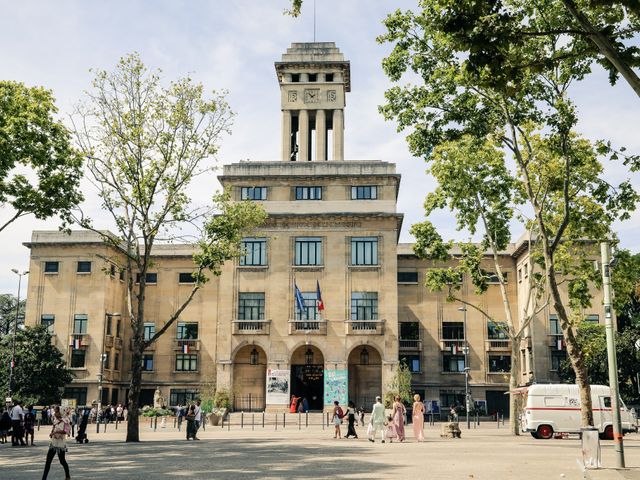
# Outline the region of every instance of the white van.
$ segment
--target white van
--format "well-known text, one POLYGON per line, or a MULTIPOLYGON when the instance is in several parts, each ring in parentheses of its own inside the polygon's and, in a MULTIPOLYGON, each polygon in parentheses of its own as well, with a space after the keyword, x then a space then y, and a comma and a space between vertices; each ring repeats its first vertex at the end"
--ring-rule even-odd
MULTIPOLYGON (((521 418, 521 428, 523 432, 530 432, 533 437, 539 439, 551 439, 555 433, 580 433, 581 421, 579 390, 577 385, 565 384, 535 384, 521 390, 525 397, 525 405, 524 412, 521 418)), ((600 437, 604 439, 613 439, 613 433, 610 386, 591 385, 591 391, 594 425, 600 433, 600 437)), ((623 433, 638 431, 636 414, 622 403, 621 409, 622 427, 623 433)))

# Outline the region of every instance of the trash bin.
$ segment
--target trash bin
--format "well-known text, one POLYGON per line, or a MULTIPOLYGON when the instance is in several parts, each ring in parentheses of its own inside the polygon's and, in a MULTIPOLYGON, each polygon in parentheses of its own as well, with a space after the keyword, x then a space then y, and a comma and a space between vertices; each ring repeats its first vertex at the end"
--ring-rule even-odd
POLYGON ((598 429, 594 427, 581 427, 581 442, 583 461, 583 465, 585 469, 596 469, 601 467, 601 449, 598 429))

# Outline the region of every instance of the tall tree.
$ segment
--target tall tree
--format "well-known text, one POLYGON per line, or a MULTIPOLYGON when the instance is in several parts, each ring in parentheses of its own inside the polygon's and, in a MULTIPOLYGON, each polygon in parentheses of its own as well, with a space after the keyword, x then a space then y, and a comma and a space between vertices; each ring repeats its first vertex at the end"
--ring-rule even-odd
MULTIPOLYGON (((24 402, 45 405, 59 403, 63 387, 73 380, 73 375, 67 367, 62 354, 51 342, 51 337, 45 326, 38 325, 18 330, 16 338, 16 351, 13 378, 13 396, 24 402)), ((12 352, 12 336, 6 336, 0 339, 0 364, 9 366, 12 352)), ((8 391, 8 376, 4 371, 0 378, 0 393, 4 399, 8 391)))
POLYGON ((97 71, 87 102, 79 106, 74 122, 79 145, 88 158, 90 176, 98 191, 104 210, 112 217, 117 229, 117 235, 105 234, 84 217, 77 218, 79 224, 100 234, 107 243, 113 245, 124 259, 119 266, 126 272, 128 310, 133 338, 127 441, 139 441, 138 413, 143 351, 171 327, 208 279, 206 271, 219 276, 223 262, 241 254, 241 238, 263 221, 265 216, 263 209, 252 202, 232 203, 226 194, 216 196, 212 205, 204 209, 193 207, 187 191, 194 177, 211 172, 222 135, 229 132, 232 115, 223 95, 214 93, 211 99, 205 99, 203 86, 185 78, 172 82, 166 87, 161 84, 159 74, 149 72, 136 53, 122 58, 113 72, 97 71), (194 243, 194 285, 151 339, 144 340, 145 302, 148 272, 153 263, 153 249, 157 242, 177 239, 184 227, 202 225, 194 243))
POLYGON ((19 217, 33 214, 38 220, 58 215, 65 221, 69 219, 70 212, 83 198, 78 185, 82 175, 82 157, 72 146, 70 133, 62 123, 54 118, 57 111, 51 91, 38 87, 28 87, 18 82, 0 81, 0 205, 3 211, 3 217, 0 221, 0 233, 19 217))
POLYGON ((17 314, 18 328, 24 324, 24 317, 26 301, 21 299, 19 309, 17 302, 17 297, 11 294, 0 294, 0 337, 10 334, 14 331, 14 327, 16 320, 16 316, 17 314))
MULTIPOLYGON (((490 140, 495 143, 496 155, 502 154, 512 180, 514 201, 524 204, 517 214, 527 231, 533 231, 535 236, 529 239, 533 259, 542 270, 545 290, 550 296, 550 303, 558 316, 580 391, 583 425, 593 425, 590 391, 583 357, 576 341, 574 328, 580 320, 580 310, 589 307, 591 300, 589 288, 599 281, 592 260, 595 250, 589 250, 589 245, 609 237, 612 223, 618 219, 627 219, 639 199, 629 180, 615 187, 600 178, 603 168, 594 146, 575 135, 576 112, 566 92, 570 84, 583 78, 589 71, 589 63, 582 58, 568 55, 569 49, 562 34, 528 37, 512 46, 507 60, 521 64, 543 58, 553 51, 559 56, 556 63, 513 72, 513 76, 495 75, 491 69, 474 69, 470 57, 475 51, 474 44, 461 42, 459 32, 451 33, 451 11, 456 9, 451 1, 424 0, 418 13, 397 11, 386 19, 387 32, 378 39, 393 44, 393 51, 383 62, 383 69, 393 81, 399 82, 408 70, 423 83, 392 87, 386 94, 387 104, 381 107, 384 117, 398 121, 398 129, 412 129, 407 139, 413 153, 431 162, 434 148, 452 141, 451 149, 462 148, 467 135, 483 146, 490 140), (564 284, 568 295, 568 302, 561 293, 564 284)), ((563 28, 563 15, 530 18, 531 27, 550 32, 563 28)), ((483 2, 472 2, 482 8, 483 2)))

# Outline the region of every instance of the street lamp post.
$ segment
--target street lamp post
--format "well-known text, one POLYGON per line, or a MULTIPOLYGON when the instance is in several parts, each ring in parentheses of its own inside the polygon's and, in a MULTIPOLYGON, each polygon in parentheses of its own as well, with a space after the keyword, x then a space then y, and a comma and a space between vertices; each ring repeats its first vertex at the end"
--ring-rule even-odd
POLYGON ((467 333, 467 308, 464 306, 457 309, 463 313, 463 326, 464 344, 463 348, 464 360, 465 388, 465 396, 466 418, 467 428, 470 429, 470 417, 469 413, 470 407, 469 375, 470 369, 468 365, 468 361, 469 347, 467 333))
POLYGON ((21 282, 22 277, 28 274, 30 271, 24 271, 21 273, 16 269, 11 269, 12 272, 19 276, 19 281, 17 299, 16 312, 13 332, 12 345, 12 352, 10 366, 8 388, 8 397, 11 398, 12 396, 12 389, 13 373, 15 361, 16 343, 17 329, 19 316, 20 304, 21 282))
POLYGON ((96 422, 96 433, 99 433, 99 421, 100 415, 102 411, 102 400, 103 380, 105 357, 106 357, 105 350, 105 345, 106 331, 107 321, 114 317, 119 317, 122 315, 119 313, 113 313, 105 312, 105 320, 102 331, 102 341, 100 359, 100 367, 98 377, 98 397, 97 401, 96 422))

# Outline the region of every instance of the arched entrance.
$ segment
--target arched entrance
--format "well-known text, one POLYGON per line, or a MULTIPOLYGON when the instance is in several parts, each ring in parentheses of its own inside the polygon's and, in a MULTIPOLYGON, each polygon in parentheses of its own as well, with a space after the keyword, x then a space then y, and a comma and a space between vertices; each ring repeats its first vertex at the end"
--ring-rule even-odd
POLYGON ((368 345, 362 345, 353 349, 349 355, 348 364, 349 400, 353 401, 358 408, 364 407, 368 412, 375 401, 375 397, 382 394, 382 362, 380 354, 376 349, 368 345))
POLYGON ((263 411, 265 407, 265 396, 266 374, 267 359, 265 351, 259 346, 251 344, 252 345, 246 345, 239 349, 235 356, 233 363, 233 407, 235 411, 263 411))
POLYGON ((324 397, 324 358, 322 352, 316 347, 312 345, 302 345, 293 352, 291 359, 291 395, 306 398, 309 405, 309 410, 323 410, 324 397))

